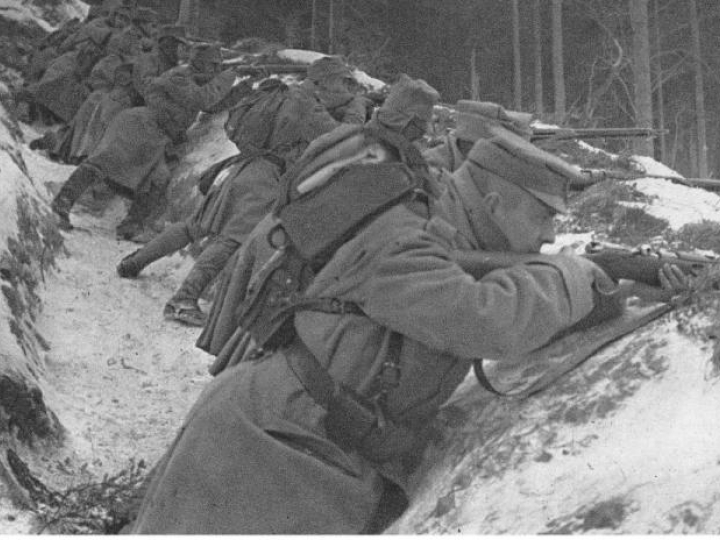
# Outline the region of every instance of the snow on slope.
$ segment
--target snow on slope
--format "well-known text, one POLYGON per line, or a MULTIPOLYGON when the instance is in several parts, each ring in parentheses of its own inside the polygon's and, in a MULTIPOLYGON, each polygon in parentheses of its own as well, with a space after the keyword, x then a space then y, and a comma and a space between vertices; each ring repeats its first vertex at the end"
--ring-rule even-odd
POLYGON ((49 18, 55 19, 61 22, 74 18, 83 19, 87 16, 88 6, 79 0, 68 0, 61 2, 48 2, 48 5, 43 6, 27 0, 0 0, 0 17, 21 23, 35 23, 39 25, 48 32, 54 30, 55 26, 48 21, 49 18), (48 12, 52 12, 52 17, 48 17, 48 12))

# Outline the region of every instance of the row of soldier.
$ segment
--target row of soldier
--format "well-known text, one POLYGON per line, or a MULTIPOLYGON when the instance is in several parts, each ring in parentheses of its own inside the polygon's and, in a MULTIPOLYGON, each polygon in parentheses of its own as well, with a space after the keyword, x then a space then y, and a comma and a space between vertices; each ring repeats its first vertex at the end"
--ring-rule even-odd
MULTIPOLYGON (((402 76, 369 120, 351 70, 339 58, 325 57, 311 65, 304 83, 276 88, 279 98, 266 101, 263 113, 230 114, 226 130, 239 152, 203 175, 200 187, 205 194, 194 213, 119 262, 118 275, 135 279, 146 266, 200 238, 211 237, 185 281, 164 309, 167 318, 204 327, 196 345, 217 358, 211 370, 216 376, 193 407, 172 445, 156 466, 132 529, 136 533, 342 533, 381 532, 408 504, 408 482, 424 453, 437 410, 465 377, 475 358, 509 359, 542 346, 556 334, 600 312, 606 317, 618 313, 627 293, 592 262, 567 252, 554 258, 538 258, 479 277, 467 273, 457 261, 457 252, 504 251, 534 255, 555 239, 554 215, 567 211, 568 184, 577 178, 577 169, 529 143, 527 117, 484 102, 459 102, 457 130, 441 147, 420 152, 439 94, 424 81, 402 76), (371 208, 341 192, 326 211, 308 216, 293 231, 277 211, 321 185, 384 186, 408 181, 414 188, 371 208), (198 296, 222 270, 222 277, 209 316, 200 311, 198 296), (305 255, 303 242, 317 249, 315 255, 305 255), (274 233, 285 230, 288 237, 279 240, 274 233), (256 139, 245 127, 256 126, 256 139), (285 250, 289 237, 295 250, 285 250)), ((200 110, 210 110, 233 89, 235 74, 221 69, 223 59, 216 47, 195 48, 189 63, 153 80, 146 106, 124 110, 113 119, 99 143, 65 183, 51 205, 65 228, 70 228, 70 211, 83 190, 101 180, 134 198, 129 214, 143 218, 142 193, 163 192, 169 178, 165 148, 180 141, 200 110)), ((659 277, 668 294, 686 286, 680 270, 666 266, 659 277)))

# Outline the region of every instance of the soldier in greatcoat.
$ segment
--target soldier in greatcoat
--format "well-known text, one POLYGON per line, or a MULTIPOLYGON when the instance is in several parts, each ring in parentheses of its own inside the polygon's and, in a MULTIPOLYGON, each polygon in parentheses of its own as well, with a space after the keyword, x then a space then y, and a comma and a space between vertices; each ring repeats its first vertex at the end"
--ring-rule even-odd
POLYGON ((322 106, 295 87, 289 87, 283 102, 271 120, 274 126, 267 142, 260 147, 238 147, 239 153, 230 165, 221 172, 193 214, 186 221, 173 224, 143 247, 123 259, 117 269, 120 277, 135 278, 143 268, 155 261, 207 236, 213 237, 197 258, 191 270, 165 307, 164 318, 195 326, 202 326, 207 318, 198 303, 200 296, 246 239, 248 235, 257 224, 271 209, 279 193, 279 178, 295 161, 312 140, 339 125, 322 106))
MULTIPOLYGON (((139 533, 272 533, 301 534, 378 532, 387 521, 380 516, 388 507, 382 496, 406 488, 408 476, 419 460, 434 414, 467 374, 474 357, 504 358, 527 352, 547 342, 553 334, 588 315, 601 299, 595 290, 612 288, 608 277, 590 261, 570 256, 559 258, 556 264, 531 264, 495 271, 479 281, 468 275, 449 256, 458 246, 532 253, 554 238, 552 216, 564 208, 571 168, 548 169, 519 142, 512 148, 520 164, 502 162, 514 158, 484 139, 470 152, 475 161, 498 160, 492 174, 475 165, 465 177, 465 198, 447 200, 447 211, 430 214, 402 203, 381 214, 341 247, 317 274, 304 294, 310 298, 332 299, 355 310, 300 310, 294 316, 295 337, 291 345, 257 355, 255 361, 242 362, 222 372, 206 389, 188 415, 183 428, 157 469, 133 530, 139 533), (377 404, 385 426, 369 448, 362 439, 354 446, 336 437, 337 425, 329 421, 334 414, 305 375, 311 357, 336 385, 342 384, 372 401, 385 366, 391 364, 395 379, 377 404), (454 224, 448 216, 464 212, 464 221, 454 224), (513 174, 502 177, 506 164, 513 174)), ((262 222, 241 250, 239 258, 256 255, 260 259, 233 277, 241 281, 252 276, 272 251, 262 222)))
POLYGON ((474 142, 481 138, 487 138, 491 136, 490 130, 498 126, 511 131, 529 140, 532 131, 530 127, 532 114, 506 110, 496 103, 467 100, 459 100, 456 106, 457 116, 456 127, 448 135, 444 136, 440 144, 424 151, 423 155, 431 168, 439 172, 444 170, 451 172, 457 170, 464 161, 474 142))
POLYGON ((178 25, 163 25, 156 34, 154 48, 141 54, 136 58, 133 76, 135 87, 140 96, 144 100, 149 86, 152 80, 178 65, 180 49, 188 45, 185 28, 178 25))
POLYGON ((358 92, 359 86, 350 68, 343 60, 336 56, 325 56, 316 60, 308 67, 306 79, 300 84, 301 88, 317 99, 328 110, 335 120, 345 123, 358 124, 366 123, 366 101, 358 92))
POLYGON ((222 59, 219 47, 205 44, 195 46, 188 65, 174 68, 153 81, 147 95, 146 106, 126 109, 113 118, 95 150, 72 174, 52 202, 52 208, 59 217, 61 228, 70 229, 69 212, 82 193, 95 181, 104 181, 121 194, 131 197, 133 201, 126 217, 118 226, 118 237, 129 239, 142 229, 142 222, 152 211, 164 195, 171 174, 165 158, 170 146, 182 144, 186 139, 186 131, 195 120, 200 111, 209 109, 226 95, 232 87, 236 76, 231 70, 221 72, 222 59))

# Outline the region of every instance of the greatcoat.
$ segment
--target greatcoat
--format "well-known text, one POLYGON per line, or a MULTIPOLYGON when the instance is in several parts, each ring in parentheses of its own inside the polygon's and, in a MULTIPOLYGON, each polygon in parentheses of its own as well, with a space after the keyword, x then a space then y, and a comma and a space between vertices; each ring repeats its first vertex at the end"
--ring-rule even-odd
MULTIPOLYGON (((553 334, 581 319, 593 309, 592 280, 573 258, 560 258, 557 264, 522 265, 495 271, 476 281, 450 258, 451 248, 500 250, 508 247, 504 238, 482 211, 466 212, 467 207, 481 208, 481 195, 469 185, 447 191, 429 216, 401 205, 384 212, 339 249, 317 275, 306 292, 310 297, 328 297, 356 303, 365 315, 299 311, 294 318, 296 342, 259 360, 242 362, 222 372, 201 394, 167 454, 158 466, 134 527, 135 533, 350 534, 366 531, 377 509, 386 481, 402 487, 423 451, 423 439, 437 411, 466 376, 474 358, 503 358, 525 353, 546 343, 553 334), (326 410, 312 399, 287 360, 306 347, 335 379, 362 393, 376 381, 394 333, 401 335, 399 385, 388 393, 386 417, 417 433, 417 446, 375 463, 355 451, 340 448, 325 431, 326 410)), ((222 289, 198 345, 212 354, 237 345, 227 336, 232 330, 236 309, 250 278, 273 252, 265 237, 274 220, 270 215, 251 233, 222 289)))
POLYGON ((145 191, 152 181, 161 185, 169 180, 170 173, 165 157, 167 148, 184 141, 186 131, 194 121, 200 111, 209 109, 229 91, 234 81, 234 74, 222 72, 205 85, 199 86, 193 79, 194 71, 190 67, 182 66, 165 73, 152 82, 146 106, 125 109, 112 119, 96 148, 87 159, 87 163, 100 169, 112 184, 133 192, 145 191))

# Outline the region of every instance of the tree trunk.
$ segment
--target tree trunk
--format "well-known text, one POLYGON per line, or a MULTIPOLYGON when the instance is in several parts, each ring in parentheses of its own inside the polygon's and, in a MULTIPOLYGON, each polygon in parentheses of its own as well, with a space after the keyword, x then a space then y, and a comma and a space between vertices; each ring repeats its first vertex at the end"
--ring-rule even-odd
POLYGON ((178 15, 177 24, 185 27, 189 35, 197 37, 199 34, 199 4, 198 0, 181 0, 178 15))
POLYGON ((701 54, 699 21, 698 17, 696 0, 689 0, 690 21, 691 25, 695 75, 695 99, 697 131, 697 143, 698 173, 700 177, 704 178, 708 177, 707 146, 705 117, 704 84, 701 54))
POLYGON ((657 58, 655 65, 656 74, 657 100, 658 122, 660 149, 660 159, 662 163, 667 163, 668 152, 667 151, 667 140, 664 133, 665 127, 665 112, 664 95, 662 75, 662 48, 660 34, 660 23, 659 0, 654 0, 654 7, 655 21, 654 30, 655 52, 657 58))
POLYGON ((544 114, 544 101, 543 96, 544 92, 543 85, 542 52, 542 39, 541 0, 535 0, 533 8, 533 20, 534 42, 535 51, 534 52, 534 77, 535 109, 538 114, 544 114))
POLYGON ((329 0, 329 12, 328 19, 329 17, 328 30, 328 54, 334 54, 335 50, 335 11, 334 0, 329 0))
POLYGON ((562 0, 552 0, 552 50, 553 66, 554 98, 555 114, 559 122, 565 117, 565 105, 566 99, 565 94, 564 71, 563 46, 562 25, 562 0))
POLYGON ((522 83, 520 37, 519 0, 512 0, 512 25, 513 59, 514 85, 514 110, 522 110, 522 83))
POLYGON ((317 23, 318 13, 317 4, 317 0, 311 0, 311 25, 310 46, 311 50, 316 51, 318 50, 317 35, 317 23))
MULTIPOLYGON (((630 18, 633 31, 633 61, 634 83, 634 102, 636 113, 636 122, 639 127, 653 128, 652 93, 649 45, 648 0, 630 0, 630 18)), ((637 153, 649 156, 654 156, 654 144, 652 138, 642 138, 635 141, 634 148, 637 153)))
POLYGON ((471 99, 476 101, 480 99, 479 82, 479 76, 476 63, 477 61, 477 45, 473 44, 471 52, 470 61, 470 77, 471 95, 471 99))

